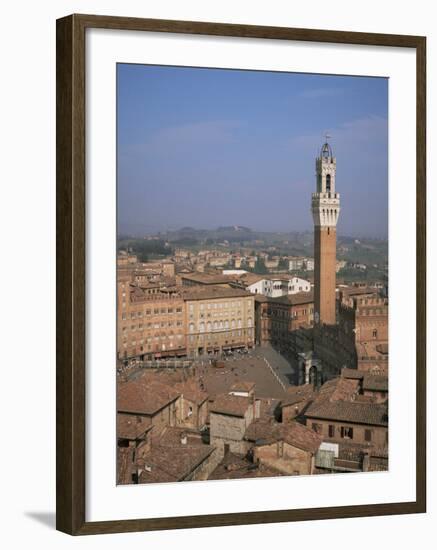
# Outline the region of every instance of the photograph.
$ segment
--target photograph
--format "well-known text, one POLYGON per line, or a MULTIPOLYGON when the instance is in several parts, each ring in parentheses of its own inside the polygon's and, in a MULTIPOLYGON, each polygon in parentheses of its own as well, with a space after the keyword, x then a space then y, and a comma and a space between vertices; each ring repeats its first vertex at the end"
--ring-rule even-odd
POLYGON ((437 28, 431 2, 417 1, 407 11, 391 0, 363 10, 344 0, 302 2, 222 1, 98 2, 61 0, 55 3, 9 2, 3 8, 3 135, 3 257, 14 270, 4 268, 3 417, 7 435, 14 425, 26 427, 26 448, 37 452, 3 452, 2 548, 60 550, 111 550, 135 543, 150 549, 229 550, 243 546, 258 550, 277 544, 324 550, 415 549, 419 538, 433 540, 437 518, 434 463, 437 458, 437 437, 432 437, 437 403, 432 397, 437 349, 431 343, 437 329, 433 308, 437 303, 437 246, 432 246, 432 235, 437 234, 436 186, 427 184, 427 174, 434 175, 437 118, 429 103, 437 90, 437 44, 437 28), (32 359, 12 366, 10 352, 32 349, 32 359), (23 312, 30 313, 32 331, 23 332, 23 312))
POLYGON ((117 390, 117 481, 118 485, 389 471, 388 400, 388 78, 117 63, 117 355, 114 361, 117 390))

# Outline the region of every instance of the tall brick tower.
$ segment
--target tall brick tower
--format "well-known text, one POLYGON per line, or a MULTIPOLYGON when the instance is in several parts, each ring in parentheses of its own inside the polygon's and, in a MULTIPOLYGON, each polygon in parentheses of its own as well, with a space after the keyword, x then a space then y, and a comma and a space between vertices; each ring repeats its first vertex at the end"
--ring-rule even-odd
POLYGON ((317 191, 312 194, 312 212, 314 224, 314 257, 315 261, 314 280, 314 319, 316 323, 332 325, 336 323, 336 226, 340 209, 340 196, 335 190, 336 160, 327 140, 322 147, 320 154, 316 161, 317 191))

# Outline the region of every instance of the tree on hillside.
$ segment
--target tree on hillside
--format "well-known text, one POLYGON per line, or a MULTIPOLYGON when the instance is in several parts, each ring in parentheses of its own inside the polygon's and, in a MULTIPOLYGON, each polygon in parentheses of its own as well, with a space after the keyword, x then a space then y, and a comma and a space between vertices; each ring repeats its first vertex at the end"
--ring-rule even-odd
POLYGON ((263 259, 258 258, 256 262, 255 263, 255 267, 251 271, 258 274, 266 274, 268 273, 268 269, 266 267, 263 259))
POLYGON ((281 258, 279 261, 278 266, 278 270, 283 271, 288 271, 289 263, 287 259, 285 258, 281 258))

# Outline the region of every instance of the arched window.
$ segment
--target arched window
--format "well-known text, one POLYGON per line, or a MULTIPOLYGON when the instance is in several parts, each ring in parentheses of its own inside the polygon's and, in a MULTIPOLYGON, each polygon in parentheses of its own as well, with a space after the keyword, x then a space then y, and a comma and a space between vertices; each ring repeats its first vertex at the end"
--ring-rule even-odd
POLYGON ((328 174, 326 176, 326 192, 329 193, 331 192, 331 176, 332 175, 328 174))
POLYGON ((194 332, 194 323, 190 323, 189 326, 189 332, 192 333, 194 332))
POLYGON ((248 327, 252 327, 252 319, 250 316, 248 319, 248 327))
POLYGON ((202 333, 206 332, 205 331, 205 324, 206 323, 202 322, 201 321, 199 331, 202 333))
POLYGON ((232 319, 231 324, 231 328, 234 329, 235 329, 236 323, 235 324, 235 319, 232 319))
POLYGON ((207 325, 207 332, 211 332, 211 327, 212 329, 211 322, 208 322, 207 325))

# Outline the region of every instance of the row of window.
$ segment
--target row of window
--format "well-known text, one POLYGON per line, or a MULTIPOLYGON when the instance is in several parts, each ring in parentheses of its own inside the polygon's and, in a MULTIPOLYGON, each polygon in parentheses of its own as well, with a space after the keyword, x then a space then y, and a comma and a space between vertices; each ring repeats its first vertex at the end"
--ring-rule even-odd
MULTIPOLYGON (((221 309, 238 308, 242 308, 242 301, 232 301, 230 302, 217 302, 205 304, 201 303, 198 310, 203 311, 206 309, 210 310, 213 309, 221 309)), ((195 308, 195 304, 189 304, 189 311, 194 313, 195 308)), ((247 301, 247 307, 249 308, 253 305, 253 301, 247 301)))
MULTIPOLYGON (((271 287, 275 290, 281 290, 286 287, 286 285, 280 284, 275 284, 271 287)), ((309 289, 310 287, 310 285, 305 285, 305 287, 301 286, 298 287, 298 291, 301 292, 305 289, 309 289)), ((288 285, 288 290, 291 291, 295 291, 296 287, 295 285, 288 285)), ((267 285, 265 285, 265 289, 267 290, 267 285)))
MULTIPOLYGON (((182 314, 182 307, 179 308, 163 308, 159 309, 157 308, 152 311, 151 309, 144 310, 144 316, 163 314, 182 314)), ((122 319, 125 320, 128 318, 134 319, 135 318, 139 318, 143 317, 143 311, 136 311, 130 313, 130 315, 123 312, 122 315, 122 319)))
MULTIPOLYGON (((163 333, 159 334, 155 334, 154 336, 150 336, 136 340, 131 340, 129 343, 127 336, 123 336, 123 343, 124 347, 128 346, 135 346, 137 343, 142 344, 145 342, 150 343, 154 341, 156 342, 166 340, 174 340, 172 339, 182 340, 183 336, 182 334, 168 334, 163 333)), ((249 328, 245 331, 244 329, 229 331, 228 335, 235 336, 242 336, 247 331, 248 336, 252 336, 254 330, 249 328)), ((196 336, 190 336, 190 341, 194 341, 197 337, 199 340, 203 340, 203 338, 209 339, 215 337, 212 332, 211 334, 205 333, 207 334, 196 336)))
POLYGON ((139 323, 138 325, 134 325, 122 327, 122 331, 125 332, 130 330, 133 331, 146 329, 170 327, 181 327, 183 323, 180 321, 163 321, 159 322, 151 323, 153 322, 143 323, 139 323))
MULTIPOLYGON (((182 338, 183 334, 181 330, 180 332, 169 331, 168 333, 166 332, 156 332, 152 334, 150 333, 137 333, 131 336, 131 338, 139 338, 146 337, 148 338, 153 336, 162 338, 164 337, 173 338, 176 334, 178 338, 182 338)), ((126 341, 130 338, 129 337, 126 333, 123 333, 123 340, 126 341)))
POLYGON ((292 310, 291 315, 288 311, 282 310, 274 310, 268 309, 267 311, 267 315, 270 316, 280 317, 284 319, 293 319, 297 318, 301 315, 306 316, 308 313, 313 314, 315 309, 311 308, 310 307, 308 311, 305 307, 304 309, 296 310, 292 310))
MULTIPOLYGON (((199 313, 199 317, 203 319, 206 315, 206 318, 211 318, 225 316, 238 316, 242 314, 241 310, 231 310, 233 311, 206 313, 206 314, 202 312, 199 313)), ((193 311, 192 313, 190 310, 190 313, 189 318, 193 320, 195 316, 193 311)))
POLYGON ((142 310, 130 312, 130 318, 136 318, 136 317, 140 318, 144 316, 163 314, 172 314, 176 313, 178 314, 182 313, 182 307, 179 307, 175 308, 158 308, 148 309, 144 310, 144 313, 142 310))
MULTIPOLYGON (((212 333, 211 334, 191 335, 189 337, 189 341, 190 343, 207 341, 210 345, 211 343, 215 344, 219 343, 216 339, 213 343, 212 340, 218 336, 212 333)), ((244 330, 236 330, 234 331, 229 331, 225 336, 232 337, 240 337, 244 336, 244 330)), ((253 336, 252 329, 247 329, 247 335, 250 339, 253 336)), ((226 344, 230 343, 227 340, 225 343, 226 344)), ((234 342, 234 340, 231 341, 234 342)))
MULTIPOLYGON (((168 344, 159 344, 143 346, 142 344, 139 348, 132 348, 129 355, 139 355, 146 351, 150 352, 153 351, 157 352, 175 349, 175 350, 182 349, 182 345, 170 343, 168 344)), ((127 358, 127 353, 128 352, 124 351, 124 357, 127 358)), ((124 344, 124 348, 127 348, 126 344, 124 344)))
MULTIPOLYGON (((354 431, 353 427, 341 426, 339 431, 341 439, 354 439, 354 431)), ((333 439, 336 435, 336 425, 328 425, 328 437, 333 439)), ((372 441, 372 429, 364 429, 364 439, 367 443, 372 441)), ((322 434, 323 430, 323 425, 316 423, 312 423, 312 429, 317 433, 322 434)))
MULTIPOLYGON (((201 333, 215 331, 226 330, 238 328, 242 328, 242 320, 240 319, 236 320, 232 319, 230 323, 229 320, 209 322, 205 323, 203 321, 199 323, 199 332, 201 333)), ((191 333, 195 332, 195 323, 189 323, 189 332, 191 333)), ((248 318, 247 323, 247 327, 252 327, 253 322, 252 318, 248 318)))
MULTIPOLYGON (((137 341, 136 340, 132 340, 129 344, 131 346, 135 346, 138 344, 137 343, 141 345, 145 343, 145 342, 149 344, 149 343, 162 341, 169 339, 170 341, 175 339, 180 340, 182 340, 183 336, 182 335, 178 335, 177 334, 176 339, 174 335, 160 335, 162 336, 157 336, 145 338, 137 341)), ((128 343, 124 341, 124 347, 127 347, 128 343)))
POLYGON ((360 309, 359 312, 360 315, 364 316, 385 315, 387 314, 387 310, 377 309, 360 309))

